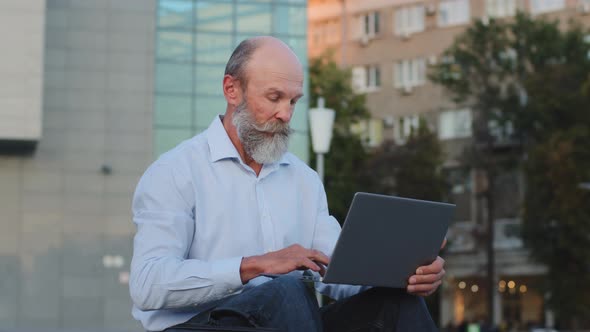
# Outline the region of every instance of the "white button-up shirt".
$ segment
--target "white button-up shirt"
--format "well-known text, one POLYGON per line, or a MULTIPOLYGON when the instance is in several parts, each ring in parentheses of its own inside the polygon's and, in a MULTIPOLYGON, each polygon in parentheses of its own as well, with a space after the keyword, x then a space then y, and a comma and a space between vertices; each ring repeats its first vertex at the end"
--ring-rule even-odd
MULTIPOLYGON (((148 168, 138 184, 133 201, 133 215, 137 230, 134 240, 134 252, 131 266, 130 291, 134 303, 133 316, 140 321, 147 330, 158 331, 186 321, 202 310, 207 303, 241 291, 246 287, 252 287, 268 280, 264 277, 255 278, 243 286, 239 272, 242 257, 262 254, 296 244, 320 250, 328 255, 332 253, 341 228, 328 211, 325 192, 317 174, 294 155, 287 153, 276 163, 264 165, 259 175, 243 162, 217 116, 207 130, 164 154, 148 168)), ((326 285, 318 282, 315 287, 321 292, 337 299, 352 295, 359 291, 359 287, 326 285)))

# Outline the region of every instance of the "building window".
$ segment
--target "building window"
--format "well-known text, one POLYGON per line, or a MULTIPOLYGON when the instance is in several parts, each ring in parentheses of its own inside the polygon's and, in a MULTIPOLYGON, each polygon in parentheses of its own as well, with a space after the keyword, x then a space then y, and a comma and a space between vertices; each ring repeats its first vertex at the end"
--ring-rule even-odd
POLYGON ((514 16, 516 13, 516 0, 486 0, 486 14, 488 17, 499 18, 510 16, 514 16))
POLYGON ((470 7, 469 0, 448 0, 440 2, 439 9, 438 23, 440 27, 444 27, 469 23, 470 17, 470 7))
POLYGON ((425 59, 421 58, 417 58, 419 59, 404 60, 397 62, 394 67, 394 87, 397 88, 408 90, 408 91, 417 86, 425 84, 426 80, 426 66, 425 59))
POLYGON ((416 6, 401 8, 396 10, 394 20, 394 33, 399 36, 408 36, 409 34, 424 31, 425 26, 424 24, 425 12, 425 8, 422 4, 418 6, 416 6))
POLYGON ((421 119, 419 115, 410 115, 404 116, 399 117, 397 122, 394 126, 394 138, 397 144, 404 144, 409 136, 411 135, 413 131, 417 130, 419 128, 421 119))
POLYGON ((378 65, 370 65, 366 66, 358 66, 353 68, 352 73, 352 80, 353 90, 358 93, 367 92, 371 92, 377 90, 381 85, 381 76, 380 69, 378 65))
POLYGON ((462 110, 445 111, 439 114, 439 137, 441 140, 462 138, 469 138, 472 134, 472 115, 470 109, 460 109, 462 110))
POLYGON ((531 12, 534 14, 540 14, 548 12, 560 10, 565 8, 565 0, 531 0, 531 12))
POLYGON ((364 144, 369 147, 376 147, 380 145, 383 141, 383 131, 384 125, 383 120, 375 118, 365 120, 361 120, 360 122, 356 123, 351 126, 351 131, 355 134, 359 136, 364 144))
POLYGON ((361 30, 361 37, 369 37, 371 38, 378 34, 379 32, 380 21, 379 12, 374 11, 360 16, 361 30))

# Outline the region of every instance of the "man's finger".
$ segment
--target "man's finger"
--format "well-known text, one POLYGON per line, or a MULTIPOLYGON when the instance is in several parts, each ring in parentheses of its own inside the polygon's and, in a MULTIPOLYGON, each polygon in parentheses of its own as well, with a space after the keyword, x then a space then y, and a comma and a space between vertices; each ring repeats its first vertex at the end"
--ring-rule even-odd
POLYGON ((309 258, 314 261, 320 263, 324 265, 328 265, 330 261, 330 258, 322 252, 318 250, 311 249, 309 252, 308 258, 309 258))
POLYGON ((435 274, 419 275, 414 275, 409 278, 409 284, 433 283, 437 281, 443 279, 441 278, 445 275, 445 271, 444 269, 439 272, 439 273, 435 274))
POLYGON ((301 259, 298 264, 298 269, 301 270, 310 269, 316 272, 319 272, 321 269, 318 265, 308 258, 305 258, 305 257, 301 259))
POLYGON ((429 265, 423 266, 417 268, 416 273, 417 275, 436 274, 437 274, 443 269, 445 260, 438 256, 435 260, 434 262, 429 265))
POLYGON ((436 288, 443 282, 439 280, 431 284, 423 284, 409 285, 407 288, 408 292, 415 294, 418 293, 423 293, 421 292, 427 293, 436 290, 436 288))

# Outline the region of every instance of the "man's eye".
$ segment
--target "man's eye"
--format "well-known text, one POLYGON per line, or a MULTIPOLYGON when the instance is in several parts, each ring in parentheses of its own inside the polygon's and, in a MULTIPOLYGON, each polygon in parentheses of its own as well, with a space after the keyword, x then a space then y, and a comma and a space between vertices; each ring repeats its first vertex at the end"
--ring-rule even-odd
POLYGON ((275 102, 279 101, 279 97, 277 96, 270 96, 269 99, 270 101, 275 102))

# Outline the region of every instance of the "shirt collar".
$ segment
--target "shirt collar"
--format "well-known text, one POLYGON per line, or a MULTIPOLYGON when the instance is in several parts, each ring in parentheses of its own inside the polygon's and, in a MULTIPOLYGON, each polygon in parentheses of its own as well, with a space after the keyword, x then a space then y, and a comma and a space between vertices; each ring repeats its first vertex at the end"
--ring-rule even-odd
MULTIPOLYGON (((211 162, 216 162, 225 159, 234 159, 241 160, 238 152, 229 137, 225 129, 221 120, 221 116, 217 114, 207 130, 207 139, 209 147, 211 162)), ((286 152, 277 163, 281 165, 288 165, 291 164, 286 152)))

